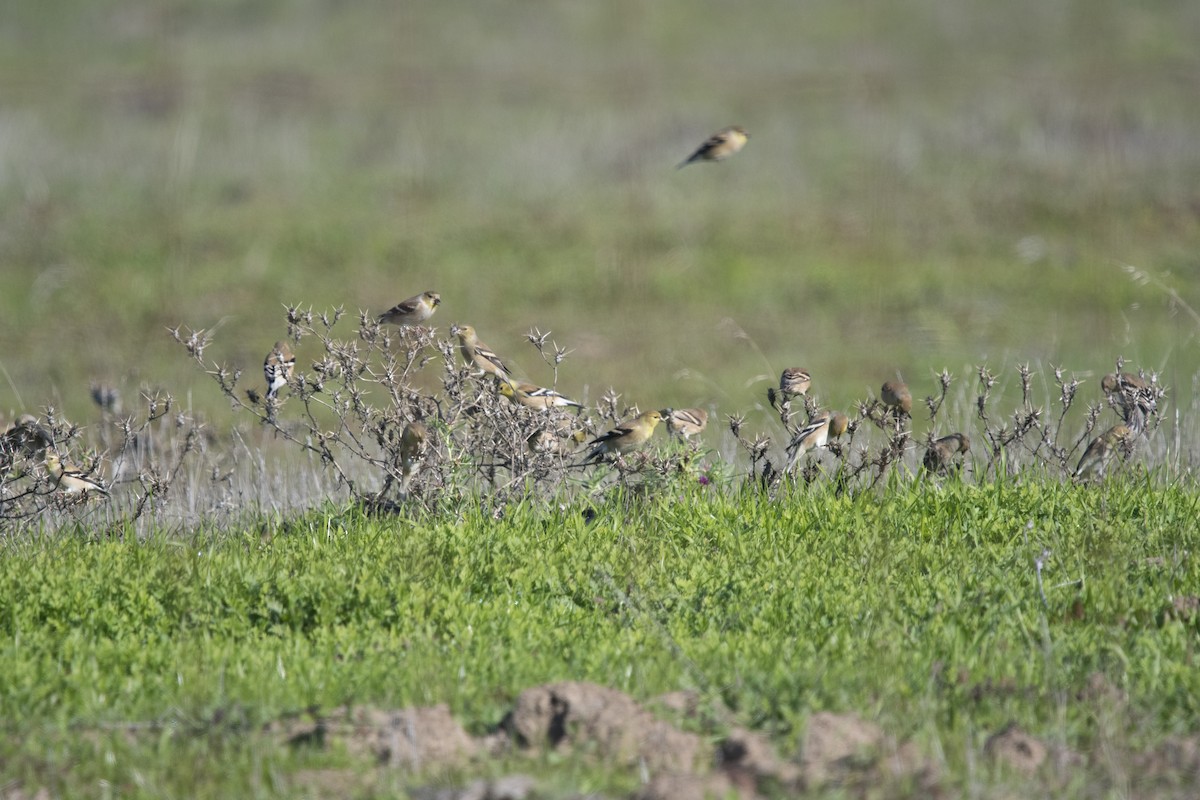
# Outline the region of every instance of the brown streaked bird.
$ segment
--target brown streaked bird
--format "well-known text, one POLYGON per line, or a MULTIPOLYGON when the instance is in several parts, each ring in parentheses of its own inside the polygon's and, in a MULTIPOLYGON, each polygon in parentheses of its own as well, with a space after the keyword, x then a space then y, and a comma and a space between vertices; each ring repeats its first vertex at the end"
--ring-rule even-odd
POLYGON ((896 417, 911 417, 912 397, 908 387, 904 382, 897 380, 883 383, 880 392, 881 399, 885 407, 896 417))
POLYGON ((704 410, 699 408, 673 409, 669 408, 661 412, 667 425, 668 433, 688 441, 692 436, 698 435, 706 429, 709 414, 704 410))
POLYGON ((811 375, 807 370, 793 366, 782 371, 779 382, 779 391, 785 401, 797 396, 806 395, 811 385, 811 375))
POLYGON ((679 164, 677 168, 681 168, 697 161, 722 161, 739 152, 745 145, 750 137, 747 131, 740 126, 729 126, 712 135, 694 152, 685 160, 679 164))
POLYGON ((941 475, 946 473, 955 462, 955 456, 969 452, 970 446, 969 438, 965 435, 960 433, 954 433, 936 440, 931 443, 924 456, 923 465, 926 470, 941 475))
POLYGON ((96 480, 90 474, 71 464, 63 464, 58 455, 51 453, 46 456, 44 463, 54 486, 65 493, 85 495, 89 492, 97 492, 104 495, 109 495, 108 491, 96 480))
POLYGON ((845 433, 849 424, 849 417, 839 412, 816 414, 807 424, 796 433, 786 450, 788 459, 784 470, 790 472, 801 457, 808 451, 826 446, 831 439, 836 439, 845 433))
POLYGON ((623 454, 641 445, 650 438, 663 418, 662 412, 658 410, 650 410, 643 413, 633 419, 619 424, 590 442, 591 449, 584 459, 585 464, 609 454, 623 454))
POLYGON ((20 415, 0 436, 0 465, 6 468, 12 464, 18 454, 31 459, 40 459, 53 443, 53 437, 50 431, 38 422, 37 418, 30 414, 26 413, 20 415))
POLYGON ((1106 374, 1101 381, 1101 390, 1119 410, 1124 421, 1134 432, 1139 435, 1145 431, 1148 418, 1157 411, 1157 393, 1154 383, 1132 373, 1124 372, 1106 374))
POLYGON ((427 320, 434 314, 441 302, 439 293, 428 291, 404 300, 381 314, 378 318, 378 322, 382 324, 389 324, 402 327, 421 323, 427 320))
POLYGON ((553 408, 568 407, 583 408, 582 404, 573 401, 552 389, 540 387, 532 384, 508 380, 499 380, 497 388, 499 393, 509 400, 531 409, 546 410, 553 408))
POLYGON ((264 361, 264 376, 268 385, 266 398, 273 398, 281 388, 287 385, 293 376, 296 359, 287 343, 281 340, 276 342, 273 348, 264 361))
POLYGON ((1098 479, 1103 477, 1109 463, 1115 454, 1123 447, 1127 446, 1134 434, 1130 428, 1122 423, 1113 426, 1090 442, 1079 462, 1073 476, 1078 479, 1094 477, 1098 479))
POLYGON ((457 336, 460 341, 460 351, 467 364, 480 370, 486 374, 490 374, 498 378, 503 382, 508 382, 512 379, 510 372, 498 355, 479 340, 474 328, 469 325, 453 325, 450 330, 451 335, 457 336))

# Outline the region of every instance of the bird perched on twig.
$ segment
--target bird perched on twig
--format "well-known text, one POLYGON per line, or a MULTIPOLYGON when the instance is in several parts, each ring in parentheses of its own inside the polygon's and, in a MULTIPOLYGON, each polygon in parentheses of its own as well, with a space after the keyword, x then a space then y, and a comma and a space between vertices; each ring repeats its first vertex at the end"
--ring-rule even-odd
POLYGON ((87 472, 71 464, 63 464, 58 455, 51 453, 46 456, 44 463, 54 486, 65 493, 84 495, 93 491, 105 495, 109 494, 105 488, 87 472))
POLYGON ((750 137, 747 131, 740 126, 731 126, 722 129, 711 136, 694 152, 685 160, 679 164, 677 168, 681 168, 697 161, 722 161, 739 152, 745 145, 750 137))
POLYGON ((469 325, 453 325, 450 331, 451 335, 457 336, 460 341, 460 351, 467 364, 480 370, 484 373, 493 375, 503 382, 508 382, 512 379, 509 370, 497 354, 481 342, 478 338, 475 329, 469 325))
POLYGON ((970 448, 970 441, 966 435, 959 433, 954 433, 938 439, 931 443, 924 456, 923 465, 927 471, 940 475, 945 474, 954 463, 955 457, 960 454, 966 455, 970 448))
POLYGON ((830 440, 838 438, 845 433, 849 424, 849 418, 841 413, 824 413, 816 415, 796 433, 786 450, 788 458, 785 471, 791 471, 800 457, 810 450, 825 447, 830 440))
POLYGON ((1103 477, 1109 462, 1120 449, 1129 446, 1135 433, 1125 424, 1116 424, 1090 442, 1079 462, 1073 476, 1078 479, 1094 477, 1098 479, 1103 477))
POLYGON ((780 376, 778 394, 773 387, 768 389, 768 400, 773 407, 777 407, 777 403, 789 403, 793 397, 806 395, 811 385, 811 375, 807 370, 797 367, 792 367, 783 370, 780 376))
POLYGON ((1145 431, 1148 419, 1157 411, 1157 393, 1155 384, 1138 375, 1126 372, 1106 374, 1101 381, 1101 388, 1112 404, 1118 408, 1125 423, 1134 433, 1139 435, 1145 431))
POLYGON ((537 454, 556 454, 565 455, 575 450, 586 438, 586 434, 582 429, 573 431, 565 435, 561 435, 548 428, 539 428, 527 437, 527 445, 530 451, 537 454))
POLYGON ((408 486, 423 460, 425 443, 428 437, 428 430, 424 424, 415 420, 407 423, 402 433, 400 447, 400 458, 402 478, 401 487, 401 492, 407 492, 408 486))
POLYGON ((912 396, 906 384, 899 380, 886 382, 881 386, 880 397, 886 409, 897 419, 911 416, 912 402, 912 396))
POLYGON ((389 324, 401 327, 418 324, 426 321, 434 314, 441 302, 439 293, 428 291, 404 300, 381 314, 378 318, 378 322, 382 324, 389 324))
POLYGON ((584 459, 585 464, 609 454, 623 454, 641 445, 650 438, 663 418, 662 412, 658 410, 649 410, 630 420, 619 424, 590 442, 591 449, 584 459))
POLYGON ((50 431, 39 423, 36 417, 26 413, 20 415, 0 436, 0 468, 7 468, 12 465, 18 455, 31 459, 40 459, 48 448, 53 444, 53 437, 50 431))
POLYGON ((509 400, 531 409, 546 410, 553 408, 568 407, 583 408, 582 404, 573 401, 554 390, 526 383, 509 380, 499 380, 497 389, 500 394, 509 400))
POLYGON ((287 343, 283 341, 277 341, 266 358, 263 366, 265 378, 268 386, 266 396, 269 399, 274 397, 280 389, 288 384, 293 376, 296 359, 287 343))
POLYGON ((667 425, 668 433, 688 441, 692 436, 698 435, 706 429, 709 414, 704 410, 699 408, 673 409, 664 409, 661 413, 667 425))

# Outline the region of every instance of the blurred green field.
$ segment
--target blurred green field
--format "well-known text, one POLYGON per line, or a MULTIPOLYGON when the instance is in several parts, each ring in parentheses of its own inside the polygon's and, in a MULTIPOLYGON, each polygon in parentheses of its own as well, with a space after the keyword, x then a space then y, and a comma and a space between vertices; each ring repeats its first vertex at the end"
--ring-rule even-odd
POLYGON ((379 310, 424 289, 444 294, 438 323, 469 322, 538 381, 548 379, 522 335, 536 325, 575 351, 560 377, 565 391, 594 400, 610 384, 643 405, 717 404, 722 411, 744 410, 763 394, 755 379, 795 364, 812 370, 827 401, 846 406, 901 370, 919 396, 931 390, 931 371, 987 362, 1000 371, 1026 360, 1097 376, 1120 354, 1163 375, 1180 405, 1190 404, 1200 356, 1196 347, 1200 234, 1200 5, 1192 2, 821 2, 491 3, 463 7, 437 2, 13 2, 0 15, 0 409, 7 414, 50 402, 86 418, 89 380, 166 387, 202 411, 225 405, 164 335, 166 326, 218 327, 212 355, 242 365, 255 383, 262 357, 283 331, 283 303, 379 310), (745 151, 729 163, 673 169, 711 131, 737 121, 754 135, 745 151), (1121 266, 1132 265, 1164 282, 1138 283, 1121 266))

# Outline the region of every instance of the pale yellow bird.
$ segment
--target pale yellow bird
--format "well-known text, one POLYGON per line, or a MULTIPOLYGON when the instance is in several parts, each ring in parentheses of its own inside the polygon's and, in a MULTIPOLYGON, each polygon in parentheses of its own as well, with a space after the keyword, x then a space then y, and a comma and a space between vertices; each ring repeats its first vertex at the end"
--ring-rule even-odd
POLYGON ((663 418, 662 412, 658 410, 649 410, 631 420, 621 423, 590 442, 591 449, 582 463, 587 463, 609 454, 622 454, 638 447, 650 438, 663 418))
POLYGON ((476 368, 487 374, 493 375, 503 382, 511 381, 511 375, 508 369, 498 355, 479 340, 474 328, 469 325, 453 325, 450 331, 451 335, 457 336, 460 341, 460 351, 467 364, 476 368))
POLYGON ((831 414, 827 413, 818 413, 802 428, 796 433, 786 450, 788 459, 784 470, 790 472, 801 457, 808 451, 826 446, 831 439, 836 439, 845 433, 848 428, 849 420, 845 414, 837 412, 831 414))
POLYGON ((287 343, 283 341, 278 341, 266 358, 263 366, 264 374, 268 387, 266 397, 271 398, 275 396, 279 389, 287 385, 293 376, 296 359, 287 343))
POLYGON ((955 457, 960 454, 966 454, 970 449, 970 440, 965 434, 956 433, 940 438, 931 443, 924 456, 923 463, 925 469, 936 474, 945 474, 955 462, 955 457))
POLYGON ((410 421, 405 427, 401 435, 400 456, 402 479, 401 489, 405 491, 423 460, 425 443, 428 437, 428 431, 425 425, 418 421, 410 421))
POLYGON ((687 440, 694 435, 698 435, 706 429, 709 414, 704 410, 699 408, 688 408, 686 409, 666 409, 661 412, 666 422, 669 433, 687 440))
POLYGON ((1124 424, 1117 424, 1092 440, 1081 458, 1074 473, 1074 478, 1102 478, 1109 463, 1115 454, 1129 442, 1130 438, 1134 435, 1132 430, 1124 424))
POLYGON ((498 384, 498 392, 509 400, 531 409, 546 410, 553 408, 568 407, 583 408, 582 404, 573 401, 552 389, 540 387, 528 383, 500 380, 498 384))
POLYGON ((428 291, 404 300, 383 313, 378 318, 379 323, 401 326, 415 325, 426 321, 434 314, 441 302, 439 293, 428 291))
POLYGON ((677 166, 681 168, 697 161, 722 161, 739 152, 745 145, 750 137, 747 131, 740 126, 729 126, 712 135, 694 152, 685 160, 677 166))
POLYGON ((912 402, 912 397, 907 385, 903 382, 898 380, 885 382, 882 386, 880 392, 881 399, 885 407, 897 418, 911 416, 912 402))
POLYGON ((96 480, 89 474, 71 464, 63 464, 58 455, 51 453, 46 455, 44 463, 52 482, 56 488, 68 494, 85 494, 89 492, 96 492, 107 495, 108 491, 96 480))

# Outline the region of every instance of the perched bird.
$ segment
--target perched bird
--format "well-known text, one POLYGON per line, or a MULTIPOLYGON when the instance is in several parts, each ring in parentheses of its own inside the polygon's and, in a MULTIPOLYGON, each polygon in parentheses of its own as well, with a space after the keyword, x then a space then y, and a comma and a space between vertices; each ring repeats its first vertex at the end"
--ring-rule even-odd
POLYGON ((931 443, 924 456, 923 464, 925 469, 936 474, 945 474, 954 463, 955 456, 969 452, 970 446, 969 438, 965 435, 960 433, 955 433, 936 440, 931 443))
POLYGON ((116 415, 121 413, 121 399, 119 391, 115 386, 93 381, 90 386, 91 396, 94 402, 104 413, 116 415))
POLYGON ((566 454, 571 452, 586 439, 586 433, 582 430, 574 431, 565 436, 561 436, 553 430, 546 428, 538 428, 527 439, 527 445, 530 451, 537 454, 566 454))
POLYGON ((496 353, 480 342, 473 327, 469 325, 453 325, 450 331, 451 335, 456 335, 460 341, 460 351, 468 365, 479 369, 498 378, 503 382, 511 381, 511 373, 496 353))
POLYGON ((848 427, 849 421, 848 417, 841 413, 836 412, 832 414, 824 413, 815 415, 807 424, 796 433, 786 450, 788 456, 785 471, 791 471, 800 457, 810 450, 825 447, 830 439, 835 439, 844 434, 848 427))
POLYGON ((558 407, 568 407, 583 408, 582 404, 573 401, 552 389, 540 387, 531 384, 509 380, 500 380, 498 384, 498 392, 509 400, 531 409, 546 410, 558 407))
POLYGON ((400 447, 400 458, 402 477, 401 490, 405 491, 419 467, 424 455, 424 446, 428 436, 428 431, 425 425, 417 420, 407 423, 402 433, 400 447))
POLYGON ((44 463, 55 487, 68 494, 84 494, 94 491, 105 495, 109 492, 89 474, 71 464, 63 464, 58 455, 51 453, 46 455, 44 463))
POLYGON ((31 459, 41 458, 45 452, 53 443, 53 437, 50 431, 39 423, 36 417, 26 413, 19 416, 0 436, 0 466, 6 467, 12 464, 18 454, 31 459))
POLYGON ((1126 446, 1134 434, 1130 428, 1123 424, 1116 424, 1090 442, 1079 462, 1073 476, 1076 478, 1103 477, 1108 464, 1121 447, 1126 446))
POLYGON ((287 385, 293 376, 296 359, 286 341, 277 341, 263 363, 264 374, 268 387, 266 395, 268 399, 273 398, 277 393, 279 389, 287 385))
POLYGON ((1127 372, 1106 374, 1101 381, 1101 389, 1114 405, 1119 408, 1124 421, 1134 433, 1140 434, 1145 430, 1148 418, 1157 411, 1157 394, 1154 384, 1137 375, 1127 372))
POLYGON ((609 454, 623 454, 641 445, 650 438, 663 418, 662 412, 658 410, 649 410, 631 420, 621 423, 590 442, 591 449, 582 463, 587 463, 609 454))
POLYGON ((912 396, 906 384, 901 381, 896 381, 888 381, 883 384, 880 391, 881 399, 884 405, 896 418, 911 417, 912 401, 912 396))
POLYGON ((779 382, 779 391, 785 401, 797 396, 805 395, 811 386, 811 376, 808 371, 797 367, 784 369, 781 374, 779 382))
POLYGON ((378 317, 378 322, 382 324, 390 324, 402 327, 422 323, 429 319, 435 312, 441 301, 439 293, 428 291, 404 300, 386 311, 378 317))
POLYGON ((665 409, 661 412, 666 422, 669 433, 687 440, 692 436, 700 434, 705 430, 708 420, 708 414, 705 410, 698 408, 688 408, 686 409, 665 409))
POLYGON ((697 161, 722 161, 739 152, 745 145, 750 137, 744 128, 737 126, 729 126, 712 135, 690 156, 677 166, 681 168, 697 161))

